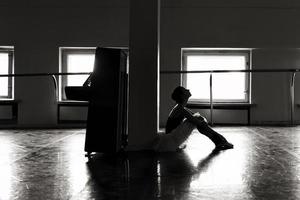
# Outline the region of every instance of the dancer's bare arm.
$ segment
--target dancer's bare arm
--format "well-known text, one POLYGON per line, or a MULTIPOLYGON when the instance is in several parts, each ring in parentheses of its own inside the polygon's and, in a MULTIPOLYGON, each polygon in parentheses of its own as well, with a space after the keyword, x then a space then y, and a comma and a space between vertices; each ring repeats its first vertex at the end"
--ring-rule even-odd
POLYGON ((204 125, 202 124, 206 123, 206 119, 203 117, 198 113, 193 113, 190 111, 186 109, 182 106, 181 107, 180 105, 179 110, 188 121, 196 125, 204 125))

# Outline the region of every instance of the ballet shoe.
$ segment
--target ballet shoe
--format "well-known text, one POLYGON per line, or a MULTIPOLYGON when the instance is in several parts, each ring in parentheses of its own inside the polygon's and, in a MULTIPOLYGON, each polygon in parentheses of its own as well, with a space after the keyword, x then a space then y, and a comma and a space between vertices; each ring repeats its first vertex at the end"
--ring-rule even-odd
POLYGON ((234 145, 228 142, 224 143, 221 144, 216 146, 215 149, 217 151, 225 150, 229 149, 233 149, 234 147, 234 145))

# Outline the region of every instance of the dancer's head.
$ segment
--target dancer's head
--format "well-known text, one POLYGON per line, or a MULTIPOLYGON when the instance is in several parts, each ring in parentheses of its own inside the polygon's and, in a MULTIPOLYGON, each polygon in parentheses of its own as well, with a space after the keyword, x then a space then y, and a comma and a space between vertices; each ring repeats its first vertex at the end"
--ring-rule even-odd
POLYGON ((182 104, 187 103, 188 100, 191 95, 190 91, 187 89, 181 86, 179 86, 175 88, 171 96, 172 99, 177 103, 182 104))

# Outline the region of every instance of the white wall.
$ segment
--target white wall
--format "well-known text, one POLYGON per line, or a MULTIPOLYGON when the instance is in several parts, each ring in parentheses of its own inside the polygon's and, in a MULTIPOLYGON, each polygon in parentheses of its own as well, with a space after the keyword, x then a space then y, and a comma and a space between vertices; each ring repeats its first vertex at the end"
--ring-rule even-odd
MULTIPOLYGON (((181 48, 186 47, 194 47, 207 48, 211 47, 230 48, 255 48, 253 51, 253 69, 272 68, 300 68, 300 51, 298 48, 300 45, 300 24, 299 20, 300 14, 300 2, 279 0, 275 1, 236 1, 238 0, 224 1, 217 0, 209 1, 198 1, 194 0, 186 1, 172 1, 166 1, 162 10, 161 59, 161 70, 180 70, 181 62, 180 58, 181 54, 181 48)), ((252 82, 252 95, 253 99, 252 103, 257 105, 251 109, 251 123, 256 124, 288 123, 290 117, 288 96, 289 94, 289 76, 285 74, 254 74, 252 82)), ((179 84, 180 77, 177 75, 161 75, 161 102, 160 109, 161 115, 160 122, 162 126, 165 124, 169 111, 173 104, 170 98, 170 95, 174 87, 179 84)), ((220 121, 225 120, 226 113, 219 111, 214 115, 220 121)), ((299 95, 296 91, 296 101, 299 101, 299 95)), ((299 121, 299 113, 295 118, 299 121)), ((300 110, 296 109, 296 114, 300 110)))
MULTIPOLYGON (((253 68, 288 68, 299 67, 300 48, 300 2, 295 0, 255 0, 249 1, 231 0, 227 1, 219 0, 162 0, 161 31, 161 70, 179 70, 181 63, 181 47, 206 47, 257 48, 253 53, 253 68)), ((83 1, 75 0, 37 0, 31 1, 1 0, 0 5, 0 46, 15 46, 15 73, 58 72, 58 48, 62 46, 128 46, 129 34, 129 0, 87 0, 83 1)), ((39 126, 43 125, 56 126, 57 108, 51 78, 15 78, 15 99, 20 100, 19 107, 19 126, 39 126)), ((251 111, 253 123, 281 123, 289 120, 289 103, 287 99, 289 79, 287 75, 272 74, 268 75, 254 74, 253 79, 252 91, 253 103, 257 105, 251 111)), ((160 121, 163 126, 172 103, 169 97, 172 90, 179 82, 179 77, 175 75, 161 75, 160 108, 160 121)), ((300 94, 296 90, 296 101, 300 102, 300 94)), ((300 116, 298 107, 296 113, 297 120, 300 121, 300 116)), ((219 120, 227 114, 221 113, 219 120)), ((300 79, 295 82, 300 86, 300 79)))
MULTIPOLYGON (((94 0, 80 1, 72 0, 49 1, 51 0, 25 2, 6 0, 0 2, 0 24, 1 28, 0 37, 0 45, 7 45, 15 47, 15 73, 26 73, 55 72, 59 72, 59 47, 64 46, 116 46, 128 46, 128 25, 129 9, 127 1, 115 0, 98 1, 94 0)), ((19 116, 18 118, 19 126, 55 126, 57 122, 57 107, 55 99, 54 87, 51 79, 47 77, 31 78, 15 78, 15 99, 20 101, 19 106, 19 116)))

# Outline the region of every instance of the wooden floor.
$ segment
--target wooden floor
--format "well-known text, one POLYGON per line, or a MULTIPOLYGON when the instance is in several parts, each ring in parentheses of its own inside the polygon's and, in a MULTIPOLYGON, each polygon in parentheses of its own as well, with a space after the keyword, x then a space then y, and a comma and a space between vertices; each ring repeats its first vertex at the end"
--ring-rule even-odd
POLYGON ((79 200, 102 199, 154 200, 169 199, 181 199, 188 200, 197 199, 240 200, 255 199, 259 200, 268 199, 274 200, 279 199, 300 199, 300 127, 218 127, 214 128, 236 146, 234 149, 221 152, 216 154, 212 153, 213 145, 207 138, 195 131, 187 142, 187 148, 181 152, 156 154, 152 152, 129 152, 125 155, 114 156, 110 155, 96 155, 90 162, 85 158, 83 149, 84 145, 85 130, 0 130, 0 199, 40 200, 65 199, 79 200))

